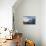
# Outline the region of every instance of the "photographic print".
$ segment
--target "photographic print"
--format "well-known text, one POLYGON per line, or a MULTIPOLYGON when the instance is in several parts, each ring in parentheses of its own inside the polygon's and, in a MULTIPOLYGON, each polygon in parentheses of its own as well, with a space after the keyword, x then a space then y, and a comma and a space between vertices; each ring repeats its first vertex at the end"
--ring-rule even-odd
POLYGON ((23 24, 35 24, 36 18, 35 16, 23 16, 23 24))

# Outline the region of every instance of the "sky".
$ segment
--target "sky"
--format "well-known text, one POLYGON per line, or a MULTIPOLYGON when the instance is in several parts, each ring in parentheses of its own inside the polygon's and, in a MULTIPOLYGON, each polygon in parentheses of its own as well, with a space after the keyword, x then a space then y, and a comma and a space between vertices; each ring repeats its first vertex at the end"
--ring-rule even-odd
POLYGON ((0 27, 8 27, 6 28, 12 29, 12 7, 16 1, 17 0, 0 0, 0 27))

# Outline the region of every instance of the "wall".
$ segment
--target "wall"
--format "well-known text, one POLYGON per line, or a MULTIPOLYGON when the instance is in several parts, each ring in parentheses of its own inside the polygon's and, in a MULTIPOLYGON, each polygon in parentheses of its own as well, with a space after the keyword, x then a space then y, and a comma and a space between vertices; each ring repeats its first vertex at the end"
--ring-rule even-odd
POLYGON ((46 46, 46 0, 42 0, 41 3, 42 4, 41 7, 41 36, 42 40, 41 38, 42 42, 42 46, 46 46))
MULTIPOLYGON (((15 16, 14 20, 15 18, 15 23, 14 21, 15 24, 15 28, 19 31, 17 32, 22 32, 23 33, 23 37, 26 38, 30 39, 35 41, 36 46, 41 46, 41 0, 23 0, 16 8, 16 5, 13 6, 14 18, 15 16), (23 16, 36 16, 36 24, 34 25, 24 25, 23 22, 23 16)), ((17 2, 17 4, 18 4, 18 3, 17 2)))

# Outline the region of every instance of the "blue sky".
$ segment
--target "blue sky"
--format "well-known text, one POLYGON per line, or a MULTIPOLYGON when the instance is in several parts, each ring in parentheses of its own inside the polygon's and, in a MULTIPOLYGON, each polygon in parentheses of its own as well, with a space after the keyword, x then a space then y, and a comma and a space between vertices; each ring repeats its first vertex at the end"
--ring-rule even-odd
POLYGON ((23 16, 26 17, 27 19, 31 19, 36 17, 34 16, 23 16))

